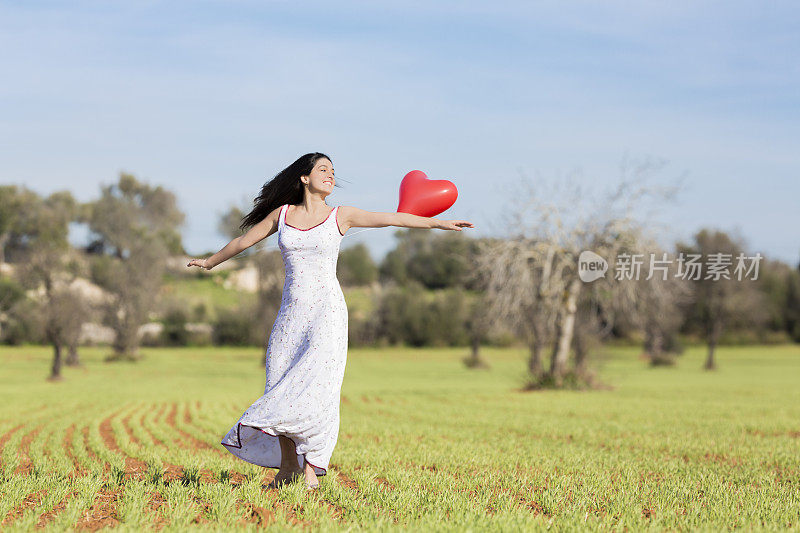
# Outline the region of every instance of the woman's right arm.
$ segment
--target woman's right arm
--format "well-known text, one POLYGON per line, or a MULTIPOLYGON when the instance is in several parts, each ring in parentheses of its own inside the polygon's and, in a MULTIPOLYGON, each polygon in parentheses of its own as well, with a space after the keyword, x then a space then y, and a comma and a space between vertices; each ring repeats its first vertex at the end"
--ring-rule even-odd
POLYGON ((278 227, 278 217, 280 212, 280 208, 276 208, 262 220, 253 226, 244 234, 233 239, 219 251, 206 259, 192 259, 186 266, 197 266, 209 270, 217 265, 238 254, 276 232, 278 227))

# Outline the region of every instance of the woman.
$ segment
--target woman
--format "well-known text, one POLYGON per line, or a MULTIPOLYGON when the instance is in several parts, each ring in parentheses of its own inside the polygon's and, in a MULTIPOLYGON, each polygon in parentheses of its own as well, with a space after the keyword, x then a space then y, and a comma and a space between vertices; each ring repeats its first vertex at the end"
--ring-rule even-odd
POLYGON ((343 293, 336 277, 336 267, 341 239, 349 228, 390 226, 443 229, 461 231, 461 227, 474 227, 471 223, 459 220, 446 221, 404 213, 371 212, 348 206, 330 208, 325 201, 336 184, 332 161, 324 154, 317 152, 303 155, 263 186, 252 211, 245 216, 240 228, 247 233, 234 239, 218 252, 206 259, 192 259, 187 265, 210 269, 276 232, 285 268, 285 280, 280 308, 267 344, 265 393, 252 404, 223 438, 221 444, 234 455, 251 463, 279 470, 269 487, 275 487, 303 475, 308 489, 318 488, 317 476, 325 475, 338 437, 340 391, 346 362, 348 313, 343 293))

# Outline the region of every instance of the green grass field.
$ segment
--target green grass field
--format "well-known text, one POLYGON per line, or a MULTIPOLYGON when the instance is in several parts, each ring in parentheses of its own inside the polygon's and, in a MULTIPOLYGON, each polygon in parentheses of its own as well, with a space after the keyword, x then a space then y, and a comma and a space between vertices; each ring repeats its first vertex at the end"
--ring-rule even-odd
POLYGON ((703 348, 689 348, 676 367, 651 369, 637 358, 639 349, 610 347, 600 374, 613 390, 518 392, 526 351, 518 349, 485 349, 491 370, 467 370, 460 362, 464 349, 350 349, 343 387, 340 438, 318 492, 307 494, 301 481, 274 491, 261 488, 277 472, 242 462, 218 443, 242 413, 264 390, 264 373, 257 348, 146 349, 140 363, 103 363, 107 348, 83 349, 84 368, 65 368, 63 382, 46 382, 52 350, 45 347, 4 347, 0 353, 0 443, 3 478, 0 483, 0 517, 3 529, 97 529, 101 527, 217 530, 303 527, 315 530, 382 529, 475 531, 558 530, 769 530, 800 529, 800 346, 719 348, 717 372, 702 372, 703 348))

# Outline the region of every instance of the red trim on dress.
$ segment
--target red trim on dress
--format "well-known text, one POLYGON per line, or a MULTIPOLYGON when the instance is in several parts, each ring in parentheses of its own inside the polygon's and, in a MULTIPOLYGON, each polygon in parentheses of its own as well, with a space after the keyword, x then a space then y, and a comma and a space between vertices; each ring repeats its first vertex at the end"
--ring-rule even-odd
MULTIPOLYGON (((221 442, 222 445, 240 449, 242 448, 241 442, 240 429, 243 426, 249 427, 260 430, 265 434, 276 438, 278 437, 267 432, 262 428, 245 424, 239 423, 237 425, 237 438, 239 445, 224 443, 226 442, 221 442)), ((303 453, 304 460, 313 467, 322 470, 324 473, 316 475, 320 476, 326 475, 327 469, 320 467, 309 462, 303 453)), ((292 441, 296 450, 297 444, 290 436, 282 435, 284 436, 292 441)), ((280 469, 280 465, 275 466, 267 466, 267 468, 276 468, 280 469)))
POLYGON ((338 206, 334 209, 337 209, 336 216, 335 216, 337 228, 340 234, 340 235, 344 236, 344 233, 342 233, 340 228, 338 224, 338 207, 340 206, 338 206))

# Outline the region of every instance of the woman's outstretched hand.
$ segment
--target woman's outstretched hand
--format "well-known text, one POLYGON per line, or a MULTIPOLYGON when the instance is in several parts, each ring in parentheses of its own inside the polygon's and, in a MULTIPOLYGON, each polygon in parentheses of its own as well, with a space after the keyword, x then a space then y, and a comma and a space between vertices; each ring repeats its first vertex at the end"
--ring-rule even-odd
POLYGON ((462 227, 474 228, 473 224, 469 222, 461 220, 439 220, 440 224, 436 227, 439 229, 449 230, 462 231, 462 227))
POLYGON ((212 266, 209 266, 207 260, 205 259, 192 259, 187 265, 187 267, 194 266, 198 266, 207 270, 211 270, 212 266))

